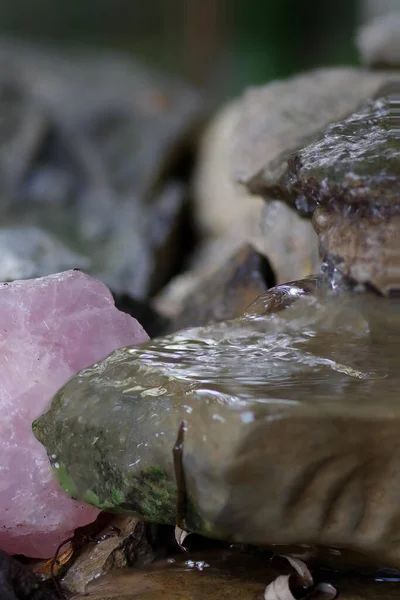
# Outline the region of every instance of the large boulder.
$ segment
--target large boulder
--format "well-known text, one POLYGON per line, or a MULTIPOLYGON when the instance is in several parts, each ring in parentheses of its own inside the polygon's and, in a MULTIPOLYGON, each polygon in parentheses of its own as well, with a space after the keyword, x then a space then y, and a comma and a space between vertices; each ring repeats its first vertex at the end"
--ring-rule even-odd
POLYGON ((398 397, 399 382, 398 347, 400 331, 399 302, 364 294, 342 294, 340 302, 330 292, 307 294, 307 287, 289 285, 267 292, 243 318, 167 336, 138 347, 123 348, 75 376, 56 395, 49 411, 34 423, 34 432, 45 446, 61 483, 70 494, 104 509, 133 512, 150 521, 174 524, 213 537, 262 545, 307 544, 311 546, 342 547, 359 552, 375 564, 400 567, 399 521, 400 491, 397 474, 400 464, 397 439, 400 416, 398 397))

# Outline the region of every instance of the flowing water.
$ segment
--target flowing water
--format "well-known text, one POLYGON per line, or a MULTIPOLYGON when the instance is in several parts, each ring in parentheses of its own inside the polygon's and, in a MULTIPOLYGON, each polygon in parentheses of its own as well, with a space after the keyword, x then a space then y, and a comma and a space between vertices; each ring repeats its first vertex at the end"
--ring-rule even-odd
MULTIPOLYGON (((57 395, 50 411, 35 424, 35 432, 46 445, 63 485, 71 492, 101 507, 135 512, 149 521, 174 524, 182 490, 188 501, 179 514, 187 529, 212 537, 266 546, 305 544, 312 548, 346 548, 358 556, 352 564, 371 563, 378 567, 400 568, 400 447, 398 435, 400 424, 399 383, 400 303, 395 299, 354 292, 337 294, 320 288, 315 295, 298 294, 298 287, 285 286, 286 294, 297 299, 287 309, 260 315, 260 302, 242 318, 202 328, 192 329, 151 341, 141 347, 121 349, 76 376, 57 395), (181 423, 183 428, 181 467, 186 489, 176 488, 176 466, 172 452, 181 423)), ((267 292, 264 305, 273 297, 267 292)))
MULTIPOLYGON (((266 316, 249 313, 241 319, 204 328, 192 329, 151 342, 143 348, 129 350, 132 357, 137 356, 143 369, 156 370, 177 381, 196 385, 196 395, 220 394, 221 404, 234 408, 256 407, 263 404, 276 405, 280 410, 286 403, 314 405, 318 408, 328 404, 337 405, 344 414, 362 409, 378 416, 382 405, 376 398, 384 399, 385 411, 389 402, 397 406, 400 377, 398 351, 400 340, 400 303, 395 300, 354 293, 337 295, 333 293, 321 298, 303 295, 287 310, 266 316)), ((142 392, 142 396, 160 392, 147 389, 142 392)))

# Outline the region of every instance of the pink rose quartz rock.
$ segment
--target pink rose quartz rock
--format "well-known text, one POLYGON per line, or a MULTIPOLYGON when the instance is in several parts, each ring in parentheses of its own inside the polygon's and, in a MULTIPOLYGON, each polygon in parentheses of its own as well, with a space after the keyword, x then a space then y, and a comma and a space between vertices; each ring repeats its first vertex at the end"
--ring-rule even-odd
POLYGON ((75 528, 92 522, 99 513, 96 509, 67 497, 60 488, 52 472, 45 449, 35 438, 31 429, 32 421, 45 411, 56 391, 76 372, 102 359, 117 348, 146 341, 148 336, 138 322, 130 316, 117 310, 110 292, 105 285, 78 271, 69 271, 37 279, 0 284, 0 478, 0 548, 12 554, 17 553, 40 558, 51 557, 60 542, 70 536, 75 528))

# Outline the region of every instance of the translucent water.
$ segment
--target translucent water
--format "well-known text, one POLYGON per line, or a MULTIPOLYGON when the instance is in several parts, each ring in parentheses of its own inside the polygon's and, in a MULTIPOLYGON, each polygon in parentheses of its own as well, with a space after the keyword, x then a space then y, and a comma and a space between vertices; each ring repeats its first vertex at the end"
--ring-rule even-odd
POLYGON ((351 564, 400 569, 400 415, 399 388, 400 304, 397 299, 353 292, 338 294, 321 288, 314 295, 301 293, 299 286, 284 286, 284 300, 277 298, 282 291, 268 292, 243 318, 206 327, 191 329, 148 342, 140 347, 120 349, 101 362, 79 373, 57 394, 51 410, 38 421, 38 435, 61 468, 56 474, 76 495, 102 507, 136 512, 150 521, 174 524, 181 514, 186 529, 225 540, 268 546, 306 545, 310 548, 344 548, 351 553, 351 564), (173 449, 182 424, 181 465, 191 509, 178 508, 180 495, 173 449))

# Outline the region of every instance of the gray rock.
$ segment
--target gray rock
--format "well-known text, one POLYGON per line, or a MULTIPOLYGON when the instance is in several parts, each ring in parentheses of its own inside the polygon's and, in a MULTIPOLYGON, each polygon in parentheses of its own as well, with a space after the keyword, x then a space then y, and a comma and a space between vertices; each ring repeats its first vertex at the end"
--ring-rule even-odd
POLYGON ((89 270, 90 262, 88 258, 71 251, 53 236, 38 228, 29 226, 23 227, 16 227, 0 228, 0 281, 8 281, 16 279, 29 279, 74 268, 89 270))
POLYGON ((14 224, 39 227, 54 236, 72 251, 89 258, 89 272, 103 280, 118 293, 128 293, 142 300, 164 284, 180 259, 179 236, 186 197, 186 184, 174 176, 186 144, 191 145, 193 129, 199 121, 202 101, 195 91, 180 82, 144 68, 133 60, 117 54, 59 51, 6 40, 0 40, 0 211, 3 226, 14 224))

